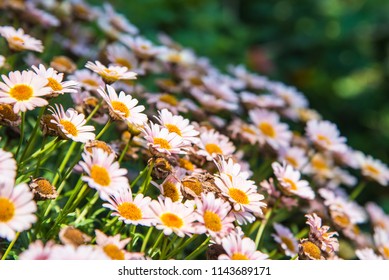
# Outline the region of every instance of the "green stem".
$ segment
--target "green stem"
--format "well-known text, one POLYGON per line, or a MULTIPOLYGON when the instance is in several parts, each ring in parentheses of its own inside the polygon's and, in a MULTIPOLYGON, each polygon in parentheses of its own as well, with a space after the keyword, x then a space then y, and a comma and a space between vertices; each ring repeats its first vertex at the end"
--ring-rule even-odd
POLYGON ((155 251, 162 239, 164 235, 163 231, 161 231, 158 237, 150 251, 149 250, 149 254, 152 258, 153 256, 156 252, 155 251))
POLYGON ((99 197, 98 192, 96 192, 92 199, 84 206, 84 208, 81 213, 78 217, 74 223, 77 225, 86 215, 88 212, 93 206, 97 201, 99 197))
POLYGON ((125 155, 126 154, 131 142, 131 140, 128 140, 125 147, 124 148, 118 160, 119 165, 122 161, 125 155))
POLYGON ((154 228, 154 227, 151 226, 148 230, 148 231, 144 240, 143 241, 141 249, 141 252, 144 253, 149 239, 151 235, 154 228))
POLYGON ((5 260, 11 250, 16 242, 20 235, 20 232, 17 232, 15 235, 14 239, 12 241, 9 245, 6 251, 2 257, 1 260, 5 260))
POLYGON ((58 181, 58 180, 70 158, 71 157, 74 150, 77 144, 77 142, 73 141, 66 153, 65 157, 62 161, 60 167, 59 167, 57 172, 51 184, 55 186, 58 181))
POLYGON ((366 186, 366 181, 362 180, 364 181, 361 181, 358 185, 353 191, 350 195, 349 198, 351 201, 356 199, 364 189, 366 186))
MULTIPOLYGON (((38 174, 39 169, 41 162, 43 154, 44 153, 41 153, 38 158, 35 169, 34 176, 36 178, 38 174)), ((47 138, 45 135, 42 140, 42 145, 40 150, 43 150, 44 149, 47 138)))
POLYGON ((93 110, 86 119, 86 123, 88 123, 92 118, 95 114, 100 108, 102 106, 102 102, 100 102, 93 110))
POLYGON ((167 255, 167 259, 169 259, 177 254, 185 248, 190 244, 196 239, 197 239, 199 235, 195 234, 192 236, 181 245, 176 248, 171 252, 167 255))
POLYGON ((211 237, 207 237, 207 239, 198 247, 190 254, 185 258, 185 260, 189 260, 193 259, 203 252, 207 248, 210 238, 211 237))
POLYGON ((165 238, 163 242, 162 250, 161 251, 160 258, 158 259, 163 260, 164 260, 166 255, 168 240, 168 238, 165 238))
POLYGON ((139 174, 130 185, 131 185, 131 190, 134 187, 139 180, 141 178, 145 175, 143 174, 146 174, 148 166, 146 166, 139 174))
POLYGON ((104 126, 100 132, 96 137, 95 139, 98 140, 106 131, 110 126, 112 123, 111 119, 109 119, 105 126, 104 126))
POLYGON ((25 114, 27 113, 23 112, 21 114, 21 119, 22 119, 21 123, 20 138, 19 144, 17 149, 16 151, 15 158, 17 158, 23 142, 24 137, 25 123, 25 114))
POLYGON ((148 165, 148 170, 147 175, 139 190, 139 193, 146 194, 148 187, 150 184, 152 177, 151 179, 151 174, 153 169, 154 163, 154 161, 151 161, 149 167, 148 165))
POLYGON ((259 244, 265 228, 269 220, 273 210, 273 208, 270 208, 266 213, 264 220, 263 220, 259 229, 256 236, 255 241, 255 245, 257 249, 259 245, 259 244))
POLYGON ((41 108, 39 115, 37 119, 34 127, 30 137, 24 150, 22 156, 21 155, 20 161, 24 161, 23 160, 28 153, 30 152, 31 144, 35 142, 35 138, 39 127, 40 125, 40 120, 46 108, 46 106, 41 108))

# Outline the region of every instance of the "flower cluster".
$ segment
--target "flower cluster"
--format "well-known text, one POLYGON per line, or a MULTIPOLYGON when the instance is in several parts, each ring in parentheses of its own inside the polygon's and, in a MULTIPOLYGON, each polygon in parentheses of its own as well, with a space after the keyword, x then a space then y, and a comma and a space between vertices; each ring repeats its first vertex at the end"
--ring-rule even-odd
POLYGON ((322 118, 319 113, 309 107, 308 99, 295 88, 251 72, 242 65, 230 66, 223 72, 212 65, 211 61, 180 45, 166 35, 159 35, 159 42, 153 42, 143 36, 139 29, 107 2, 101 7, 93 7, 82 0, 72 1, 22 1, 16 6, 10 1, 0 2, 0 10, 7 10, 9 15, 4 20, 10 22, 22 12, 33 16, 19 18, 22 27, 0 26, 1 42, 3 46, 0 61, 0 133, 0 243, 9 249, 0 252, 1 258, 38 259, 116 259, 129 260, 152 259, 190 259, 201 258, 225 260, 302 259, 389 259, 389 216, 374 200, 360 206, 358 200, 365 187, 382 188, 389 183, 389 169, 385 163, 350 147, 335 124, 322 118), (33 17, 36 28, 27 29, 33 17), (21 236, 28 242, 14 243, 21 236), (48 28, 52 37, 46 41, 48 28), (347 250, 343 251, 342 244, 348 244, 347 250))

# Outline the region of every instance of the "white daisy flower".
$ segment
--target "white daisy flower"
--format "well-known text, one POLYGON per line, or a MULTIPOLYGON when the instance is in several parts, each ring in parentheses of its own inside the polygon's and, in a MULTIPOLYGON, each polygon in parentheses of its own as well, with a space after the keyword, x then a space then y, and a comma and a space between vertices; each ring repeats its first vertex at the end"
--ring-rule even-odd
POLYGON ((121 234, 118 234, 114 236, 109 236, 105 235, 102 231, 98 230, 95 230, 96 236, 96 242, 97 246, 99 246, 110 259, 115 260, 126 260, 130 259, 131 255, 130 253, 125 250, 126 245, 130 242, 131 238, 128 238, 121 240, 121 234))
POLYGON ((77 81, 84 89, 90 91, 97 90, 102 87, 104 88, 105 84, 101 77, 87 69, 81 69, 83 70, 78 70, 68 77, 69 79, 77 81))
POLYGON ((236 234, 232 234, 227 237, 222 239, 222 245, 226 253, 219 256, 219 260, 263 260, 268 259, 268 255, 256 250, 256 246, 253 240, 247 237, 241 237, 236 234))
POLYGON ((375 228, 381 227, 382 228, 389 232, 389 215, 385 213, 381 207, 375 203, 373 202, 368 202, 365 207, 368 214, 370 218, 371 222, 375 228))
POLYGON ((181 100, 177 99, 175 95, 167 93, 150 93, 146 94, 148 104, 154 104, 155 106, 158 110, 167 109, 174 114, 179 114, 179 112, 186 112, 189 110, 188 109, 185 102, 189 99, 185 99, 181 100))
POLYGON ((4 82, 0 82, 0 103, 13 104, 14 106, 14 112, 17 113, 20 111, 25 112, 28 110, 32 110, 36 107, 40 107, 44 106, 48 104, 47 100, 40 98, 51 93, 51 88, 47 87, 47 80, 38 76, 32 71, 16 71, 8 73, 8 77, 5 75, 1 75, 4 82))
POLYGON ((84 114, 79 114, 75 109, 69 108, 65 113, 63 106, 60 104, 55 104, 55 109, 54 107, 48 108, 53 114, 54 120, 53 118, 52 123, 56 124, 65 137, 65 138, 73 140, 73 141, 85 143, 90 140, 94 140, 96 135, 92 132, 96 129, 94 127, 89 125, 85 125, 86 122, 84 114))
POLYGON ((147 226, 151 226, 153 222, 153 215, 149 206, 150 206, 151 198, 149 197, 145 197, 141 194, 136 195, 134 199, 131 191, 129 187, 125 187, 118 190, 112 193, 105 199, 108 203, 104 203, 103 206, 113 211, 112 216, 116 216, 122 221, 126 224, 140 225, 147 226))
POLYGON ((138 105, 138 100, 134 98, 130 95, 126 95, 122 90, 118 95, 113 87, 107 84, 107 93, 103 88, 98 90, 99 93, 106 102, 108 104, 111 117, 116 120, 124 120, 131 124, 138 126, 143 126, 147 121, 147 115, 142 113, 146 108, 142 105, 138 105))
POLYGON ((335 224, 343 229, 349 228, 353 228, 355 224, 363 223, 367 220, 367 216, 364 209, 360 206, 354 201, 350 201, 346 195, 341 193, 337 194, 335 192, 328 189, 323 188, 318 191, 320 196, 324 198, 324 205, 328 207, 332 220, 335 224))
POLYGON ((280 185, 285 193, 289 194, 293 194, 303 198, 311 200, 314 199, 315 195, 313 191, 309 185, 308 181, 304 180, 301 180, 301 174, 298 170, 294 170, 292 166, 287 164, 284 161, 283 165, 277 162, 273 162, 272 165, 273 171, 280 185))
POLYGON ((14 239, 16 232, 21 232, 31 228, 32 224, 36 222, 38 218, 33 214, 37 211, 37 207, 29 188, 25 183, 14 186, 13 182, 0 182, 0 237, 11 241, 14 239))
POLYGON ((156 117, 162 126, 168 129, 170 133, 175 133, 177 134, 190 144, 192 143, 196 144, 199 140, 198 138, 199 132, 195 129, 193 125, 190 125, 189 120, 184 118, 179 115, 173 115, 168 109, 164 109, 159 112, 159 117, 156 117))
POLYGON ((278 160, 281 162, 285 161, 287 164, 291 165, 294 169, 301 170, 308 162, 308 157, 307 157, 305 149, 299 147, 293 146, 295 147, 289 147, 286 149, 282 149, 279 154, 278 160))
POLYGON ((288 130, 288 125, 279 121, 279 115, 273 112, 261 109, 255 109, 248 112, 252 122, 256 125, 259 130, 259 141, 262 145, 266 143, 270 145, 273 149, 278 150, 278 149, 288 147, 292 138, 292 133, 288 130))
POLYGON ((188 66, 189 65, 193 64, 195 60, 195 56, 191 50, 183 49, 179 50, 175 49, 164 48, 158 55, 159 59, 164 62, 171 63, 188 66))
POLYGON ((17 31, 14 27, 10 26, 0 26, 0 35, 4 37, 7 41, 9 48, 15 51, 31 50, 34 51, 39 52, 43 52, 43 46, 41 41, 34 38, 29 35, 24 33, 24 30, 20 27, 17 31))
POLYGON ((102 64, 98 61, 95 61, 95 63, 88 61, 85 66, 85 67, 90 69, 100 75, 106 83, 110 84, 116 81, 121 80, 131 80, 136 79, 137 73, 129 71, 127 67, 115 66, 111 66, 107 67, 102 64))
POLYGON ((243 140, 248 142, 253 145, 258 141, 258 137, 259 133, 258 128, 252 124, 247 123, 243 121, 239 118, 235 118, 228 127, 228 130, 231 131, 231 138, 238 140, 243 140))
POLYGON ((184 237, 186 235, 191 235, 195 231, 193 223, 196 219, 194 213, 194 205, 188 201, 188 202, 184 204, 179 202, 172 202, 170 198, 163 200, 160 197, 158 201, 152 201, 150 205, 152 211, 153 211, 156 224, 156 228, 163 231, 165 235, 170 235, 174 233, 180 237, 184 237))
POLYGON ((356 159, 358 163, 358 168, 362 169, 361 170, 362 175, 375 181, 384 186, 388 185, 389 179, 389 168, 383 163, 380 160, 376 159, 369 155, 365 155, 361 152, 357 152, 356 155, 356 159))
POLYGON ((76 93, 78 88, 78 82, 74 81, 63 81, 63 73, 58 73, 55 69, 51 68, 46 69, 44 65, 40 63, 39 68, 33 65, 32 67, 36 74, 41 77, 47 79, 47 86, 51 88, 53 93, 57 94, 72 93, 76 93))
POLYGON ((83 169, 86 175, 82 177, 83 181, 87 182, 90 187, 96 189, 101 195, 103 197, 108 194, 109 195, 123 188, 129 188, 128 180, 126 176, 127 170, 123 168, 120 168, 119 163, 115 161, 115 154, 109 154, 100 149, 93 149, 91 153, 83 153, 82 157, 84 161, 79 162, 79 164, 83 169))
POLYGON ((201 196, 201 200, 196 198, 196 204, 197 208, 195 213, 197 221, 199 222, 196 227, 196 232, 200 234, 207 233, 211 237, 213 241, 219 244, 221 243, 221 239, 227 236, 234 228, 233 222, 235 219, 232 215, 228 215, 231 209, 230 204, 226 202, 219 198, 215 198, 215 194, 210 192, 206 194, 202 193, 201 196))
POLYGON ((297 240, 294 236, 290 229, 280 224, 276 223, 275 222, 273 226, 277 234, 272 234, 272 236, 276 242, 280 245, 286 256, 293 257, 298 253, 298 244, 297 240))
POLYGON ((7 152, 0 148, 0 183, 5 182, 14 182, 15 180, 17 168, 17 164, 14 158, 13 159, 13 154, 9 152, 7 152))
POLYGON ((328 121, 310 120, 307 124, 306 129, 306 133, 309 139, 321 148, 327 150, 334 152, 343 152, 347 151, 347 147, 345 144, 346 138, 340 136, 339 131, 336 126, 336 125, 328 121))
POLYGON ((146 124, 142 129, 147 146, 152 149, 160 153, 164 153, 169 155, 174 154, 185 154, 187 149, 189 148, 188 143, 184 141, 182 137, 181 137, 175 133, 170 133, 168 129, 161 126, 157 124, 150 123, 150 125, 146 124))
POLYGON ((221 174, 215 178, 215 183, 217 187, 221 190, 223 196, 224 196, 232 203, 234 211, 238 212, 247 212, 259 215, 263 214, 261 207, 266 207, 266 204, 262 202, 265 197, 257 192, 257 187, 253 181, 244 179, 240 176, 230 176, 226 174, 221 174))
POLYGON ((138 61, 135 55, 125 47, 121 45, 117 44, 112 44, 107 47, 107 57, 110 62, 115 65, 119 66, 126 67, 130 70, 135 72, 139 74, 143 74, 144 70, 140 68, 138 68, 138 61))
POLYGON ((212 129, 204 132, 200 133, 200 140, 198 145, 201 150, 198 151, 198 154, 206 157, 210 161, 217 157, 219 155, 228 156, 232 155, 235 150, 235 147, 228 137, 219 133, 218 131, 212 129))
POLYGON ((139 58, 144 59, 149 59, 153 57, 154 57, 160 53, 165 49, 164 47, 160 47, 154 46, 152 42, 140 36, 134 37, 125 35, 120 37, 120 41, 131 49, 139 58))

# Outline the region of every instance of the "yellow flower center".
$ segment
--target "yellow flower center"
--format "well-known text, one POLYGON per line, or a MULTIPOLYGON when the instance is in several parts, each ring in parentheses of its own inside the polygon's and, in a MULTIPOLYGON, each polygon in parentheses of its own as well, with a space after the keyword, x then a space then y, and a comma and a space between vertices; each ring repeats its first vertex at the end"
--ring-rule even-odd
POLYGON ((178 63, 182 61, 182 56, 178 53, 173 53, 168 56, 168 61, 174 63, 178 63))
POLYGON ((288 163, 289 164, 293 166, 293 167, 297 169, 298 167, 298 163, 296 159, 290 156, 286 156, 285 159, 288 163))
POLYGON ((24 84, 18 84, 11 88, 9 93, 11 97, 17 100, 18 101, 25 101, 30 99, 33 95, 33 91, 32 87, 29 86, 24 84))
POLYGON ((249 134, 255 135, 256 133, 252 128, 246 125, 243 125, 242 127, 242 131, 249 134))
POLYGON ((11 39, 12 41, 19 44, 24 43, 24 40, 21 38, 17 36, 13 36, 11 39))
POLYGON ((266 122, 261 122, 258 127, 262 132, 264 134, 269 137, 274 138, 276 134, 274 128, 270 123, 266 122))
POLYGON ((385 246, 382 248, 382 249, 384 257, 386 258, 384 259, 389 259, 389 247, 385 246))
POLYGON ((210 144, 206 144, 205 147, 206 151, 211 155, 214 153, 217 154, 223 154, 223 152, 221 148, 216 144, 212 143, 208 143, 210 144))
POLYGON ((315 169, 325 171, 323 170, 328 170, 328 166, 324 159, 318 156, 314 156, 312 159, 311 163, 314 168, 315 169))
POLYGON ((332 143, 330 139, 326 136, 319 134, 318 136, 317 134, 317 139, 321 142, 323 142, 327 145, 331 145, 332 143))
POLYGON ((343 228, 347 228, 350 224, 351 222, 349 218, 346 214, 342 213, 335 212, 331 212, 331 215, 334 222, 339 226, 343 228))
POLYGON ((284 236, 282 237, 280 237, 282 241, 291 252, 295 252, 295 248, 296 249, 294 245, 292 240, 284 236))
POLYGON ((99 85, 99 84, 96 80, 92 79, 86 79, 82 80, 82 83, 86 84, 93 87, 98 87, 99 85))
POLYGON ((241 253, 233 253, 231 257, 231 260, 249 260, 249 258, 245 255, 241 253))
POLYGON ((187 170, 192 171, 194 170, 194 166, 189 160, 182 158, 180 158, 179 161, 180 168, 181 167, 187 170))
POLYGON ((2 197, 0 197, 0 221, 1 223, 5 223, 9 221, 14 217, 15 213, 15 206, 13 202, 6 198, 2 197))
POLYGON ((174 133, 173 132, 179 135, 180 136, 182 136, 181 130, 175 125, 171 124, 167 124, 165 125, 167 129, 168 129, 170 133, 174 133))
POLYGON ((61 120, 60 123, 66 131, 68 133, 72 135, 72 136, 76 136, 78 135, 78 131, 76 126, 71 122, 67 120, 61 120))
POLYGON ((198 196, 202 193, 203 189, 202 184, 197 180, 186 180, 188 181, 183 181, 182 183, 184 187, 189 189, 195 193, 198 196))
POLYGON ((123 251, 119 249, 116 245, 112 244, 109 244, 105 246, 104 245, 103 249, 106 254, 113 260, 124 260, 124 255, 123 251))
POLYGON ((167 181, 162 186, 164 194, 165 197, 169 197, 174 202, 179 200, 179 194, 178 190, 176 186, 173 182, 167 181))
POLYGON ((116 111, 123 113, 124 117, 127 118, 130 116, 130 112, 128 108, 123 102, 114 100, 116 101, 111 101, 112 108, 116 111))
POLYGON ((166 139, 160 138, 154 138, 154 143, 155 145, 159 145, 161 149, 162 148, 168 150, 172 149, 171 148, 170 144, 169 143, 166 139))
POLYGON ((124 202, 118 206, 118 211, 120 215, 126 219, 136 221, 142 219, 142 212, 140 208, 138 206, 131 202, 124 202))
POLYGON ((106 186, 107 186, 111 183, 111 179, 110 176, 108 172, 105 168, 98 165, 93 165, 91 169, 90 174, 91 178, 98 184, 105 187, 106 186))
POLYGON ((132 64, 127 59, 123 58, 119 58, 121 57, 115 59, 116 64, 120 65, 121 66, 127 67, 129 70, 133 68, 132 64))
POLYGON ((380 171, 375 167, 369 164, 366 164, 364 167, 365 170, 370 173, 374 175, 379 175, 380 173, 380 171))
POLYGON ((159 100, 163 102, 173 106, 177 106, 178 105, 178 101, 173 95, 169 94, 164 94, 160 96, 159 100))
POLYGON ((54 91, 61 91, 63 88, 61 84, 62 83, 60 83, 55 79, 50 77, 49 79, 48 77, 48 82, 47 86, 48 86, 54 91))
POLYGON ((181 228, 184 224, 183 220, 178 216, 175 214, 167 212, 167 213, 162 214, 160 218, 164 225, 171 228, 181 228))
POLYGON ((319 247, 313 243, 309 241, 308 241, 301 244, 304 253, 317 260, 321 258, 321 252, 319 247))
POLYGON ((296 191, 298 188, 296 184, 293 180, 286 178, 284 178, 283 181, 288 184, 290 185, 290 189, 294 191, 296 191))
POLYGON ((249 202, 249 200, 247 194, 243 191, 239 189, 235 188, 230 188, 229 191, 229 196, 238 203, 241 204, 248 204, 249 202))
POLYGON ((205 227, 212 231, 217 232, 219 232, 222 228, 222 223, 220 217, 216 213, 206 210, 203 217, 204 219, 205 227))

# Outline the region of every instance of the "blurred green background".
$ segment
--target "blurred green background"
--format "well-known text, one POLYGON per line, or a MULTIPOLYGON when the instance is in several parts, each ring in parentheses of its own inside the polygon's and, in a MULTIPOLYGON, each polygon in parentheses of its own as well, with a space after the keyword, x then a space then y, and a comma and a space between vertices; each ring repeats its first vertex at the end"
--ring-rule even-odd
MULTIPOLYGON (((337 124, 343 136, 347 137, 349 146, 361 150, 387 163, 389 162, 389 7, 389 0, 285 0, 281 1, 267 0, 226 0, 222 1, 200 0, 151 0, 133 1, 117 0, 110 2, 119 13, 126 14, 131 22, 140 28, 141 34, 154 40, 159 31, 163 31, 186 47, 193 48, 198 55, 209 57, 213 63, 223 70, 230 64, 245 64, 250 70, 296 87, 306 95, 312 107, 322 114, 324 118, 337 124)), ((376 192, 383 192, 382 187, 378 187, 376 192)), ((101 1, 89 1, 96 4, 101 1)))

